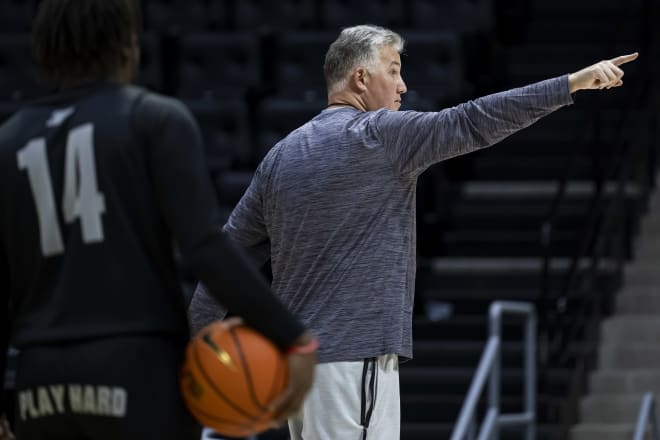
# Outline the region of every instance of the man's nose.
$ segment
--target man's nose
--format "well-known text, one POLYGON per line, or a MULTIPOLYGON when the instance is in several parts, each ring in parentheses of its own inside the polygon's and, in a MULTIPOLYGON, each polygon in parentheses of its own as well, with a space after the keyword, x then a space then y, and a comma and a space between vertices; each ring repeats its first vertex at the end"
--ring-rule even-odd
POLYGON ((397 93, 401 94, 405 94, 407 91, 407 87, 405 83, 402 79, 397 89, 397 93))

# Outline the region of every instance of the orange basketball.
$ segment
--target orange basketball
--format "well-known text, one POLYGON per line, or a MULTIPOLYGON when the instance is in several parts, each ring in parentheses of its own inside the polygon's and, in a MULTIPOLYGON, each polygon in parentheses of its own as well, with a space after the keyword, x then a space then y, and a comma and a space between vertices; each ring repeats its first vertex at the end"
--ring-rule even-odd
POLYGON ((284 355, 268 340, 255 331, 243 325, 234 326, 229 329, 219 320, 206 326, 189 342, 180 378, 180 384, 184 400, 189 410, 200 423, 222 434, 233 437, 242 437, 252 435, 268 429, 273 416, 266 408, 285 389, 288 375, 288 367, 284 355))

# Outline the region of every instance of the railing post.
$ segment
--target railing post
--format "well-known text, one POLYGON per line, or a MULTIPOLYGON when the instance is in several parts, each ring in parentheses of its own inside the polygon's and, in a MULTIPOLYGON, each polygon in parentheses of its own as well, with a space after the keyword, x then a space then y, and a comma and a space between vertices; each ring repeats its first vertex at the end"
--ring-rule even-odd
POLYGON ((536 315, 534 306, 528 303, 505 301, 497 301, 491 304, 489 312, 489 327, 490 335, 459 415, 458 420, 451 435, 451 440, 463 440, 467 437, 474 438, 475 416, 480 396, 488 381, 488 407, 485 418, 478 435, 478 440, 498 440, 500 427, 525 425, 525 440, 534 440, 536 419, 535 412, 536 402, 535 398, 536 386, 536 315), (525 377, 524 375, 525 387, 524 394, 525 412, 514 414, 500 414, 501 381, 502 316, 505 312, 525 317, 524 359, 525 377))
MULTIPOLYGON (((489 380, 489 410, 495 412, 495 421, 492 434, 489 440, 499 440, 499 425, 496 420, 499 416, 501 381, 501 348, 502 344, 500 342, 500 347, 495 354, 489 380)), ((492 304, 490 311, 490 337, 496 337, 502 342, 502 328, 501 324, 502 308, 498 302, 492 304)))
POLYGON ((645 434, 646 428, 650 422, 652 429, 652 433, 654 437, 654 440, 659 440, 655 412, 655 398, 653 392, 647 392, 643 397, 638 417, 634 434, 634 440, 643 440, 646 438, 645 434))
POLYGON ((536 349, 537 339, 536 335, 537 321, 536 313, 533 309, 526 321, 525 348, 525 413, 531 418, 531 422, 528 423, 525 432, 525 440, 534 440, 536 436, 536 376, 536 349))

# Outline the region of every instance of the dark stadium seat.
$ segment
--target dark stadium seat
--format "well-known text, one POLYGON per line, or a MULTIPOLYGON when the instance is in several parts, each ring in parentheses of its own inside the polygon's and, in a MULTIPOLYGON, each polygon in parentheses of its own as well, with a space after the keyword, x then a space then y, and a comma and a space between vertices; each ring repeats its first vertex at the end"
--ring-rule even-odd
POLYGON ((31 2, 24 0, 4 0, 0 2, 0 33, 20 33, 29 32, 32 12, 31 2))
POLYGON ((413 32, 402 32, 402 36, 407 40, 406 48, 402 57, 402 74, 408 88, 408 94, 404 99, 412 100, 419 99, 420 96, 432 99, 441 104, 454 103, 456 99, 461 98, 464 92, 463 75, 463 57, 460 38, 456 33, 448 32, 413 32))
POLYGON ((258 130, 257 148, 260 159, 279 141, 292 131, 305 123, 322 111, 326 107, 327 101, 321 100, 310 102, 305 102, 295 99, 283 99, 271 98, 262 101, 258 106, 256 122, 258 130))
POLYGON ((212 174, 237 166, 246 165, 253 154, 250 144, 246 103, 239 100, 226 101, 206 100, 198 100, 196 101, 187 101, 186 103, 198 121, 204 137, 208 165, 212 174))
POLYGON ((317 23, 315 4, 314 0, 280 0, 276 1, 268 0, 235 0, 231 21, 233 25, 238 29, 252 30, 267 29, 308 29, 316 27, 317 23))
POLYGON ((490 29, 494 26, 493 0, 409 0, 406 7, 410 9, 411 23, 411 28, 439 31, 445 30, 466 32, 490 29))
POLYGON ((248 33, 192 33, 184 36, 180 39, 179 80, 177 91, 178 96, 185 99, 212 98, 244 98, 247 90, 260 88, 261 79, 258 40, 256 35, 248 33))
POLYGON ((145 29, 163 32, 196 31, 201 31, 227 28, 227 1, 219 0, 143 0, 143 12, 145 29))
POLYGON ((361 24, 373 24, 397 29, 406 26, 407 17, 404 9, 403 0, 376 0, 367 2, 358 0, 323 0, 321 3, 321 14, 324 27, 328 29, 338 29, 349 26, 361 24))
POLYGON ((218 199, 220 206, 230 212, 240 200, 251 182, 252 178, 254 174, 253 171, 225 171, 217 175, 214 180, 214 183, 218 192, 218 199))
POLYGON ((325 54, 331 42, 337 38, 337 32, 287 32, 279 36, 275 43, 275 55, 272 59, 275 63, 274 72, 277 95, 307 101, 326 100, 326 91, 323 68, 325 54))
POLYGON ((30 47, 30 40, 28 34, 9 34, 5 35, 0 35, 0 100, 5 101, 10 100, 17 101, 38 96, 43 94, 44 90, 37 85, 37 79, 33 63, 32 63, 30 47))
POLYGON ((140 46, 141 50, 140 59, 140 70, 138 79, 138 83, 155 91, 161 91, 163 83, 162 72, 161 48, 159 35, 152 32, 145 32, 140 35, 140 46))

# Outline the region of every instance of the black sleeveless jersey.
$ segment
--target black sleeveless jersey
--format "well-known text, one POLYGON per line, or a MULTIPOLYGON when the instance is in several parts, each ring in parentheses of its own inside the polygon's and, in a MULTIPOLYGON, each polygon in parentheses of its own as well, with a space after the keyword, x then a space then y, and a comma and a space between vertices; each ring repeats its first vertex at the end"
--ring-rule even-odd
POLYGON ((289 345, 304 329, 270 293, 266 283, 224 236, 215 197, 205 164, 199 127, 181 102, 132 86, 102 82, 29 104, 0 126, 0 297, 0 314, 7 302, 12 344, 19 348, 30 345, 131 334, 161 334, 184 338, 189 337, 183 297, 176 274, 172 249, 175 242, 196 274, 223 305, 281 346, 289 345))

